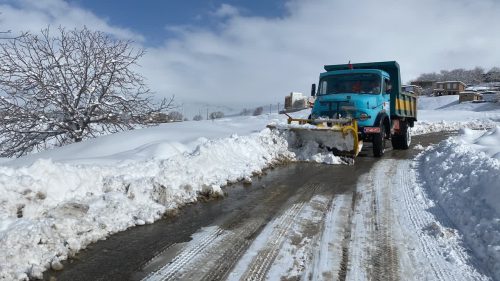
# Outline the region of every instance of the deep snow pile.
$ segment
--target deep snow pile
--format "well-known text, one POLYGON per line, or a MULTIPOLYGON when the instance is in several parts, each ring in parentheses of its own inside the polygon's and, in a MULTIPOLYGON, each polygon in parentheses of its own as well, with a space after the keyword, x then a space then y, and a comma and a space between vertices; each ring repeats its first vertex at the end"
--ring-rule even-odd
MULTIPOLYGON (((289 150, 286 136, 264 127, 270 122, 282 123, 286 120, 284 116, 274 114, 255 117, 239 117, 210 121, 173 123, 156 127, 114 134, 12 160, 4 159, 0 171, 0 279, 10 280, 42 277, 42 272, 51 266, 57 268, 61 266, 60 261, 77 252, 91 243, 132 226, 155 222, 167 211, 197 200, 201 196, 223 196, 222 186, 242 180, 251 181, 251 176, 259 173, 266 168, 284 160, 305 160, 338 164, 343 163, 339 158, 319 150, 310 148, 297 154, 289 150)), ((306 111, 294 113, 296 118, 302 118, 310 114, 306 111)))
POLYGON ((200 193, 222 195, 221 186, 247 178, 285 157, 293 157, 287 152, 287 143, 267 129, 261 132, 241 137, 235 135, 231 137, 218 140, 206 140, 192 152, 179 154, 164 160, 151 159, 146 161, 126 162, 111 166, 78 165, 54 162, 42 159, 25 168, 0 167, 0 187, 2 191, 0 209, 0 277, 7 279, 21 279, 27 276, 22 273, 27 272, 30 277, 40 277, 49 262, 57 266, 58 261, 79 250, 87 245, 112 233, 124 230, 130 226, 150 223, 159 218, 165 210, 174 208, 185 203, 196 201, 200 193))
POLYGON ((434 201, 438 204, 464 236, 466 242, 472 249, 477 257, 486 265, 488 270, 492 272, 496 279, 500 281, 500 144, 500 127, 498 126, 490 130, 475 132, 468 129, 461 129, 459 137, 450 138, 438 144, 427 149, 417 157, 418 169, 422 183, 430 193, 434 201))
MULTIPOLYGON (((419 120, 411 130, 412 135, 419 135, 438 132, 449 131, 457 131, 463 128, 478 130, 491 128, 496 126, 500 120, 494 121, 497 119, 471 119, 473 120, 453 121, 438 120, 432 121, 427 121, 419 120)), ((499 114, 500 118, 500 112, 499 114)))

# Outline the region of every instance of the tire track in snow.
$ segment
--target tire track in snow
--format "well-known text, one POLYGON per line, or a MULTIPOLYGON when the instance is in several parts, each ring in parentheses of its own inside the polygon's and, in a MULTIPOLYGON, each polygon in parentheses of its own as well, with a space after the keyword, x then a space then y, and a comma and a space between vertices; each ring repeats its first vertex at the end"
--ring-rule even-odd
POLYGON ((393 228, 394 216, 391 205, 390 198, 391 189, 390 182, 391 173, 394 169, 383 164, 385 160, 379 160, 370 171, 370 172, 359 177, 356 192, 356 197, 359 197, 356 201, 353 212, 352 231, 349 247, 349 258, 345 277, 341 276, 340 280, 399 280, 399 253, 397 245, 393 235, 393 228))
MULTIPOLYGON (((482 275, 469 265, 471 263, 471 259, 460 245, 454 241, 445 245, 440 245, 437 237, 430 235, 427 230, 431 230, 429 226, 435 226, 437 231, 442 231, 441 227, 436 223, 436 218, 426 210, 430 206, 423 206, 423 202, 416 199, 417 195, 414 190, 421 187, 415 187, 417 183, 415 172, 410 165, 411 161, 399 161, 392 166, 397 166, 396 175, 393 179, 393 185, 398 186, 402 189, 402 197, 404 204, 403 209, 405 210, 403 213, 410 224, 410 229, 406 229, 409 233, 418 234, 413 236, 417 239, 419 248, 423 252, 416 258, 419 260, 424 259, 427 261, 413 266, 422 268, 422 264, 426 265, 430 268, 424 268, 420 274, 425 274, 426 269, 432 271, 433 279, 440 280, 488 280, 490 279, 482 275), (447 260, 450 257, 446 257, 442 254, 445 250, 453 254, 453 263, 447 260)), ((445 220, 444 223, 448 223, 443 211, 437 206, 433 206, 433 209, 438 209, 438 216, 440 220, 445 220)), ((448 233, 451 235, 448 239, 456 239, 452 233, 448 233)), ((401 231, 405 229, 401 224, 401 231)), ((447 233, 441 232, 442 236, 447 233)), ((418 196, 425 196, 423 193, 418 196)))
POLYGON ((371 253, 371 277, 375 280, 399 280, 399 264, 398 249, 396 248, 394 239, 392 235, 392 228, 394 221, 393 211, 391 205, 390 194, 392 191, 392 187, 389 182, 391 177, 395 171, 394 166, 384 167, 384 165, 377 165, 374 170, 374 186, 372 201, 372 207, 374 211, 373 221, 374 231, 372 235, 375 241, 375 249, 371 253))
POLYGON ((289 208, 280 216, 271 223, 268 227, 272 227, 272 231, 270 233, 265 239, 265 244, 262 248, 258 249, 257 254, 251 258, 248 265, 245 265, 246 269, 242 276, 239 277, 233 276, 229 279, 250 280, 265 280, 266 276, 286 238, 288 233, 294 224, 297 218, 305 206, 320 187, 318 184, 313 184, 305 187, 295 200, 296 203, 289 208))
POLYGON ((229 273, 229 270, 232 269, 248 247, 257 233, 259 233, 265 224, 264 220, 259 220, 246 224, 240 228, 232 235, 227 239, 223 241, 223 245, 228 245, 221 256, 217 260, 214 267, 204 276, 200 279, 204 281, 221 280, 226 278, 229 273))
POLYGON ((346 235, 346 227, 348 220, 348 213, 351 209, 352 193, 336 195, 332 200, 324 219, 321 230, 321 237, 314 256, 310 272, 306 272, 305 276, 309 277, 313 280, 331 280, 335 277, 340 275, 342 256, 338 256, 342 251, 342 245, 346 235))
MULTIPOLYGON (((411 187, 415 181, 414 182, 408 173, 403 173, 401 169, 410 169, 409 164, 405 163, 398 167, 396 181, 402 188, 403 199, 407 210, 406 214, 415 230, 419 232, 426 226, 428 220, 425 220, 422 215, 416 215, 419 211, 415 204, 414 195, 411 191, 411 187)), ((419 236, 419 241, 423 251, 423 255, 427 260, 426 265, 427 263, 437 279, 438 280, 454 280, 449 272, 445 271, 434 262, 440 254, 431 247, 427 237, 423 234, 419 236)))
POLYGON ((349 253, 351 244, 350 244, 352 237, 353 216, 354 210, 356 206, 356 201, 359 194, 355 194, 350 196, 351 200, 350 201, 350 206, 346 215, 346 221, 344 227, 343 239, 341 243, 341 260, 339 266, 339 270, 337 276, 338 276, 338 280, 342 281, 346 280, 346 277, 348 272, 348 268, 350 256, 349 253))
MULTIPOLYGON (((167 264, 142 280, 222 280, 226 278, 231 270, 245 252, 256 237, 268 223, 270 210, 277 210, 282 208, 280 204, 276 205, 276 199, 283 195, 279 193, 272 193, 261 204, 252 209, 251 213, 241 214, 223 223, 222 228, 216 227, 210 231, 199 233, 167 264), (263 207, 267 205, 271 207, 263 207)), ((274 230, 267 248, 260 254, 258 262, 254 264, 255 276, 262 276, 259 280, 263 279, 273 262, 287 234, 288 230, 309 200, 319 188, 319 184, 309 184, 297 192, 291 200, 296 203, 277 219, 278 223, 274 230)))
POLYGON ((265 280, 265 276, 277 255, 279 250, 285 239, 285 235, 306 203, 302 202, 294 205, 283 214, 275 225, 274 230, 269 238, 266 247, 259 252, 252 262, 244 275, 243 280, 265 280))
POLYGON ((142 280, 153 281, 158 281, 171 280, 175 279, 176 274, 178 274, 183 268, 186 265, 196 258, 199 253, 205 250, 210 246, 214 244, 215 241, 222 238, 226 234, 224 230, 217 227, 213 227, 210 231, 203 233, 199 234, 200 236, 191 243, 183 250, 169 263, 163 266, 163 267, 149 275, 142 280))

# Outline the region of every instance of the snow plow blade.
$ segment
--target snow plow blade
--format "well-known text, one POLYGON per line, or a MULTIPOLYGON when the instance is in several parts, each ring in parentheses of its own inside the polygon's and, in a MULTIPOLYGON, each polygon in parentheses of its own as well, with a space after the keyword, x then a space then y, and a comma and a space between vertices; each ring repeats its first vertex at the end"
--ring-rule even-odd
POLYGON ((313 142, 322 148, 326 148, 338 156, 356 157, 362 149, 362 142, 358 137, 358 129, 356 120, 347 118, 335 119, 296 119, 289 117, 287 126, 267 126, 272 129, 276 129, 283 132, 289 132, 289 142, 292 142, 294 146, 300 147, 305 146, 313 142))

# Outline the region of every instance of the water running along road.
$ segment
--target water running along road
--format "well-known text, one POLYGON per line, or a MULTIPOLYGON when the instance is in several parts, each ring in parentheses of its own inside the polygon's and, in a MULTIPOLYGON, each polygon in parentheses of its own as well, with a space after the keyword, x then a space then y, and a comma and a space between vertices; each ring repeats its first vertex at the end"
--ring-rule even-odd
MULTIPOLYGON (((411 159, 418 151, 411 149, 407 151, 388 151, 382 159, 373 158, 369 150, 362 153, 354 165, 327 165, 308 163, 295 163, 269 170, 266 175, 255 179, 251 185, 237 184, 226 188, 227 198, 187 206, 179 211, 177 215, 146 226, 136 227, 108 238, 91 246, 66 263, 63 272, 46 272, 46 279, 55 278, 59 280, 298 280, 302 279, 323 280, 403 280, 433 277, 439 280, 451 280, 458 275, 448 272, 447 265, 430 260, 429 275, 422 275, 412 269, 420 264, 420 251, 430 255, 437 255, 428 242, 419 239, 416 247, 405 244, 405 233, 394 210, 393 194, 398 185, 409 188, 411 178, 404 176, 405 170, 400 167, 410 168, 407 159, 411 159)), ((433 134, 414 138, 414 144, 420 143, 425 146, 443 139, 444 135, 433 134)), ((410 217, 408 228, 423 228, 425 223, 410 217)), ((409 194, 395 200, 404 202, 412 199, 409 194)), ((467 257, 463 256, 463 262, 467 263, 467 257)))

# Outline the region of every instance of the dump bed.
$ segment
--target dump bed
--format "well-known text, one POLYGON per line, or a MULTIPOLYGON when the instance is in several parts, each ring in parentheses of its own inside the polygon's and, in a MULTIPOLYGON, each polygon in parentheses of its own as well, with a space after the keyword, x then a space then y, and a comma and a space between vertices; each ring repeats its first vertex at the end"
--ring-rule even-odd
POLYGON ((326 71, 330 71, 354 69, 378 69, 387 72, 390 76, 392 88, 390 95, 390 103, 391 118, 403 117, 411 121, 417 121, 417 100, 415 95, 408 92, 402 92, 401 80, 399 64, 395 61, 386 61, 384 62, 361 63, 334 65, 325 65, 324 68, 326 71))
POLYGON ((398 91, 397 93, 391 94, 391 117, 404 117, 409 120, 416 121, 417 119, 417 99, 415 95, 409 92, 398 91))

